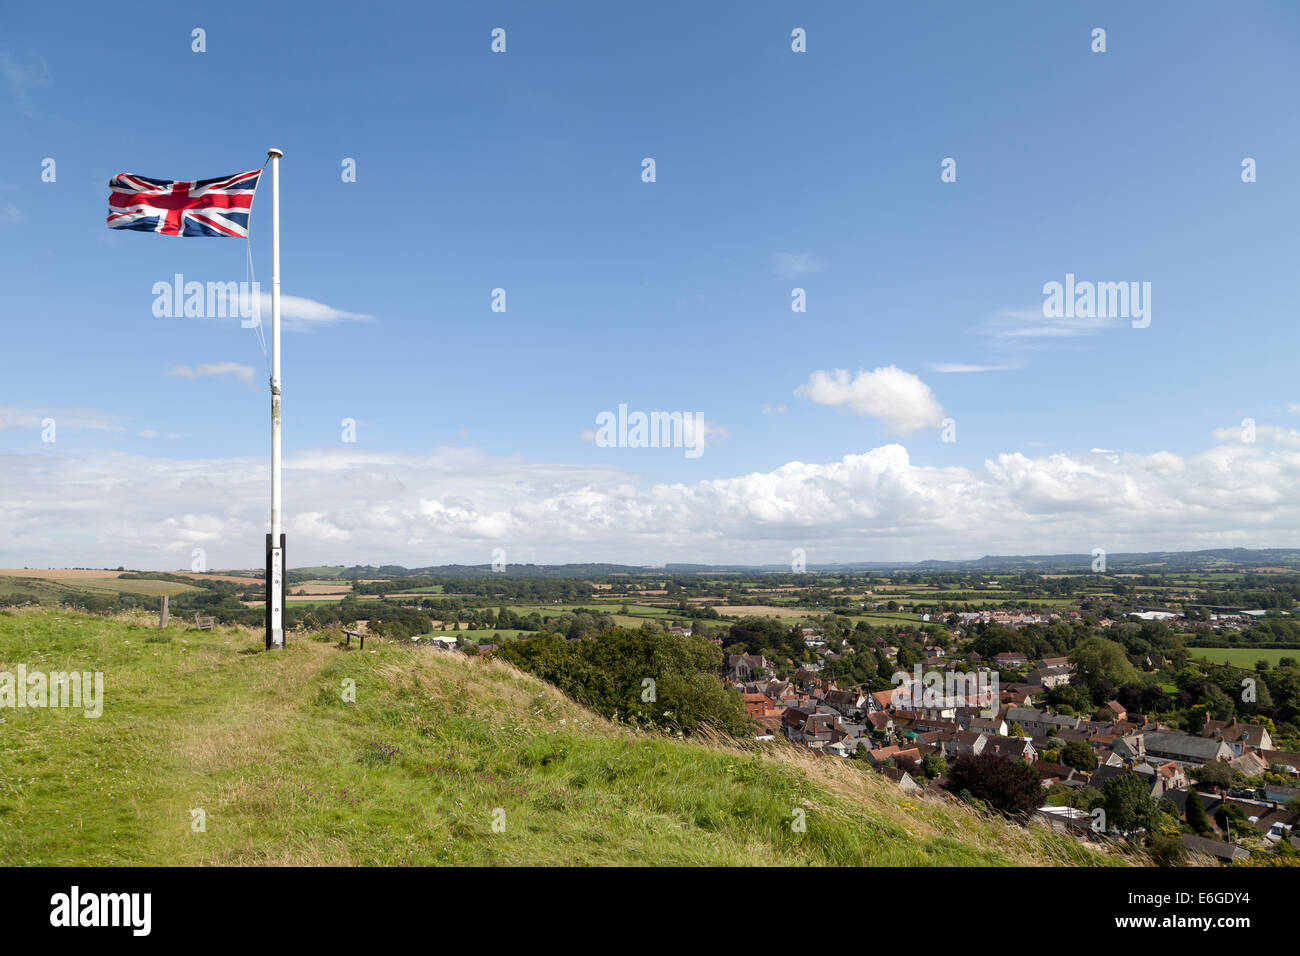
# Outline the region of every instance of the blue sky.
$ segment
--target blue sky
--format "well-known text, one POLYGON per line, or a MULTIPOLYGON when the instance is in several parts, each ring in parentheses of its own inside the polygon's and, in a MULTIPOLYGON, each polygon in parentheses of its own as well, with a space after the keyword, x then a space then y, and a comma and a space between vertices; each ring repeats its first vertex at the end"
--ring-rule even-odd
MULTIPOLYGON (((107 180, 118 171, 189 180, 251 169, 282 147, 283 291, 347 315, 284 335, 286 506, 301 561, 482 561, 497 544, 528 560, 779 560, 794 545, 829 560, 969 556, 995 551, 1089 550, 1100 536, 1126 546, 1288 545, 1296 540, 1287 484, 1294 479, 1295 210, 1300 199, 1300 9, 1291 4, 931 4, 850 6, 836 3, 560 4, 342 6, 326 15, 282 4, 174 4, 124 34, 121 15, 87 3, 59 14, 10 4, 1 15, 0 247, 7 274, 6 364, 0 394, 0 472, 10 469, 0 564, 110 562, 163 567, 198 541, 224 566, 256 564, 267 431, 266 363, 253 333, 228 320, 153 317, 153 282, 243 279, 244 243, 107 231, 107 180), (1151 282, 1151 325, 1044 326, 1042 286, 1069 273, 1091 280, 1151 282), (956 424, 956 442, 838 400, 795 394, 818 371, 868 372, 893 366, 918 380, 910 393, 875 395, 875 408, 916 402, 918 388, 956 424), (679 449, 605 448, 582 436, 621 402, 633 409, 702 412, 711 430, 706 453, 690 460, 679 449), (1262 435, 1226 486, 1209 479, 1225 434, 1250 416, 1262 435), (901 444, 906 462, 878 453, 899 485, 839 477, 834 464, 901 444), (1019 453, 1029 474, 1012 478, 988 464, 1019 453), (827 469, 788 482, 787 462, 827 469), (340 442, 342 418, 359 422, 355 445, 340 442), (951 511, 975 508, 989 520, 953 523, 951 511), (793 287, 806 289, 807 313, 790 311, 793 287), (957 182, 939 181, 944 157, 957 160, 957 182), (807 53, 790 51, 794 27, 807 30, 807 53), (506 29, 506 53, 489 51, 494 27, 506 29), (356 159, 357 182, 340 181, 342 159, 356 159), (1257 161, 1257 182, 1241 182, 1243 157, 1257 161), (40 417, 67 425, 42 443, 40 417), (641 181, 642 158, 655 158, 657 182, 641 181), (507 312, 489 310, 495 287, 506 289, 507 312), (206 53, 191 52, 193 28, 206 29, 206 53), (1091 52, 1093 28, 1106 29, 1106 53, 1091 52), (56 182, 41 182, 43 158, 56 160, 56 182), (1014 531, 990 521, 1018 507, 1014 531), (205 473, 225 491, 190 484, 205 473)), ((269 187, 253 211, 257 279, 269 285, 269 187)))

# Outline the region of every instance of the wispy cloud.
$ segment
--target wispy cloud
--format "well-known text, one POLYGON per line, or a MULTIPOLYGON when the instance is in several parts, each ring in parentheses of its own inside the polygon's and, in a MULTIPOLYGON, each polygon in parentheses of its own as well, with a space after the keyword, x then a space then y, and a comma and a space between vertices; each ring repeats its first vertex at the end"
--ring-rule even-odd
POLYGON ((1013 370, 1023 368, 1023 364, 1016 363, 1010 364, 989 365, 954 363, 932 363, 929 369, 937 373, 950 374, 992 372, 1013 370))
POLYGON ((43 58, 28 65, 19 64, 5 53, 0 52, 0 73, 4 78, 14 98, 18 108, 24 115, 31 116, 35 114, 35 108, 30 95, 30 89, 52 85, 52 77, 43 58))
POLYGON ((1050 350, 1082 348, 1083 342, 1106 331, 1127 326, 1127 321, 1103 317, 1045 317, 1041 304, 1033 307, 1000 310, 984 321, 968 330, 981 341, 975 351, 981 357, 987 356, 987 361, 932 363, 929 370, 943 374, 953 374, 1010 371, 1027 367, 1034 353, 1050 350))
POLYGON ((776 277, 783 279, 798 279, 822 271, 824 267, 823 263, 809 253, 776 252, 771 255, 771 265, 773 273, 776 277))
POLYGON ((192 379, 207 376, 232 376, 242 382, 251 382, 254 374, 253 367, 234 362, 222 362, 218 363, 201 364, 196 366, 176 365, 166 372, 166 376, 192 379))
POLYGON ((1054 318, 1045 316, 1041 307, 1033 309, 999 311, 982 329, 984 333, 996 339, 1072 338, 1095 335, 1107 329, 1122 327, 1118 319, 1102 317, 1085 318, 1075 317, 1054 318))
POLYGON ((114 416, 90 408, 26 408, 0 405, 0 432, 20 428, 43 428, 45 419, 53 419, 58 429, 78 429, 115 432, 124 430, 114 416))
MULTIPOLYGON (((309 331, 319 328, 347 322, 370 322, 376 320, 371 315, 341 310, 318 301, 303 297, 287 295, 281 295, 281 315, 284 331, 309 331)), ((269 293, 263 293, 261 305, 263 321, 268 324, 271 311, 271 298, 269 293)))
MULTIPOLYGON (((301 332, 348 322, 372 322, 376 319, 368 314, 346 311, 306 297, 281 294, 281 318, 283 330, 301 332)), ((250 302, 241 298, 241 293, 234 289, 219 288, 212 291, 213 308, 216 314, 234 317, 251 316, 250 302)), ((271 294, 263 290, 257 298, 256 307, 263 326, 269 328, 271 312, 271 294)))

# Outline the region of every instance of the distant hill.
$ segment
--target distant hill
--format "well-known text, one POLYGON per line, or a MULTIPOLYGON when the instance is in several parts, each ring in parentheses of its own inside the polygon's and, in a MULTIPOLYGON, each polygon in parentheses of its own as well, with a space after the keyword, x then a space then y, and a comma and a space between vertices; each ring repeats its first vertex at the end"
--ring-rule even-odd
MULTIPOLYGON (((1195 551, 1117 552, 1106 554, 1107 571, 1204 571, 1280 567, 1300 571, 1300 549, 1258 549, 1234 548, 1195 551)), ((990 556, 964 560, 927 560, 916 562, 875 562, 869 561, 808 565, 807 573, 838 573, 872 571, 915 571, 919 572, 978 571, 1009 573, 1020 571, 1054 572, 1082 572, 1091 570, 1093 555, 1077 554, 990 556)), ((762 565, 673 563, 662 566, 640 566, 604 563, 576 563, 557 565, 508 564, 504 573, 516 576, 539 577, 596 578, 620 574, 739 574, 792 573, 789 564, 762 565)), ((412 577, 478 577, 492 573, 491 565, 456 565, 407 568, 399 565, 292 568, 295 579, 370 579, 412 577)))

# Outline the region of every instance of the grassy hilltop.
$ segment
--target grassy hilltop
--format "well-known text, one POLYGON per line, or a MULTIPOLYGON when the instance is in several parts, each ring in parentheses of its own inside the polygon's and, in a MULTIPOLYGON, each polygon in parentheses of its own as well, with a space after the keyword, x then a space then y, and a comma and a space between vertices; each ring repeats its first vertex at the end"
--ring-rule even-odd
POLYGON ((0 612, 0 670, 104 671, 105 701, 98 720, 73 710, 0 709, 0 859, 10 864, 146 865, 321 864, 402 865, 583 864, 776 865, 1095 865, 1123 861, 1040 829, 1017 828, 950 801, 906 796, 884 777, 778 743, 751 750, 727 744, 656 736, 614 725, 508 664, 374 640, 363 651, 339 648, 335 635, 294 636, 284 652, 265 653, 260 632, 233 627, 198 633, 175 621, 165 632, 147 621, 27 608, 0 612), (206 813, 206 832, 192 832, 191 809, 206 813), (806 811, 806 833, 791 828, 796 807, 806 811), (355 704, 341 699, 345 679, 355 680, 355 704))

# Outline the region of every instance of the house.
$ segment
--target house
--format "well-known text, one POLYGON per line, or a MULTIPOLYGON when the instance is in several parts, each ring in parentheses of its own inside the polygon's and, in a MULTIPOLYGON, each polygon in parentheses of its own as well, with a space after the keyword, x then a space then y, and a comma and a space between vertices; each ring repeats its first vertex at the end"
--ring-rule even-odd
POLYGON ((689 627, 673 626, 668 628, 668 632, 670 635, 682 637, 688 637, 692 636, 693 630, 689 627))
POLYGON ((1078 772, 1075 768, 1062 764, 1045 761, 1036 761, 1033 766, 1038 772, 1045 789, 1057 783, 1071 783, 1082 784, 1082 781, 1075 781, 1075 777, 1078 772))
POLYGON ((891 690, 872 692, 868 697, 868 707, 871 712, 883 711, 892 708, 892 697, 894 692, 891 690))
POLYGON ((847 758, 854 755, 863 742, 862 737, 845 737, 844 739, 834 742, 823 748, 824 752, 838 757, 847 758))
POLYGON ((890 760, 897 756, 909 757, 913 759, 919 759, 919 752, 913 748, 907 748, 893 745, 871 749, 867 755, 868 760, 875 768, 888 764, 890 760))
POLYGON ((1026 707, 1009 707, 1006 716, 1007 724, 1018 723, 1028 735, 1034 736, 1047 735, 1049 730, 1078 729, 1082 719, 1077 716, 1061 715, 1026 707))
POLYGON ((906 792, 916 792, 922 789, 908 773, 900 768, 884 766, 876 769, 879 773, 898 784, 906 792))
POLYGON ((1020 652, 1004 651, 994 655, 993 660, 997 666, 1009 669, 1016 669, 1024 667, 1028 665, 1028 659, 1026 655, 1020 652))
POLYGON ((1167 761, 1154 767, 1158 776, 1162 782, 1164 791, 1167 792, 1173 789, 1179 789, 1187 787, 1189 782, 1183 767, 1173 761, 1167 761))
POLYGON ((1146 755, 1143 733, 1131 733, 1115 738, 1111 745, 1113 752, 1124 758, 1133 759, 1143 759, 1146 755))
POLYGON ((1267 761, 1258 751, 1249 751, 1228 762, 1231 768, 1240 772, 1247 777, 1253 777, 1262 776, 1269 768, 1267 761))
POLYGON ((782 716, 781 729, 792 742, 802 744, 812 750, 822 750, 834 741, 834 730, 839 714, 819 707, 814 710, 808 710, 797 708, 788 708, 782 716))
POLYGON ((1040 808, 1036 811, 1035 818, 1044 822, 1057 832, 1079 836, 1093 833, 1094 816, 1084 810, 1062 806, 1046 806, 1040 808))
POLYGON ((1202 766, 1217 760, 1229 761, 1234 755, 1230 746, 1218 739, 1195 737, 1175 731, 1156 731, 1142 733, 1144 747, 1148 756, 1177 762, 1185 766, 1202 766))
POLYGON ((824 703, 846 717, 853 719, 861 717, 867 710, 867 696, 859 689, 851 691, 831 690, 825 694, 824 703))
POLYGON ((1127 712, 1125 707, 1117 701, 1112 700, 1106 703, 1104 710, 1108 711, 1112 720, 1125 720, 1127 717, 1127 712))
POLYGON ((893 732, 895 728, 892 715, 885 712, 868 713, 864 718, 870 731, 888 734, 893 732))
POLYGON ((770 671, 770 664, 763 655, 744 654, 728 654, 724 661, 724 673, 730 680, 743 682, 750 680, 752 676, 757 676, 770 671))
POLYGON ((989 718, 976 716, 970 719, 966 729, 972 732, 982 733, 993 736, 1007 736, 1009 732, 1008 724, 1001 716, 989 718))
POLYGON ((1004 756, 1008 756, 1015 760, 1023 760, 1028 763, 1034 763, 1037 758, 1037 752, 1031 741, 1016 737, 1007 737, 987 736, 984 741, 983 754, 993 753, 1004 756))
POLYGON ((962 729, 957 721, 945 718, 929 716, 929 711, 920 711, 898 710, 893 714, 896 727, 921 733, 935 731, 939 731, 947 733, 956 733, 962 729))
POLYGON ((984 734, 965 731, 955 734, 944 740, 942 745, 945 757, 951 760, 959 756, 967 754, 977 756, 984 752, 985 744, 988 738, 984 734))
POLYGON ((999 686, 1000 703, 1020 707, 1029 707, 1032 703, 1033 692, 1040 691, 1043 688, 1025 683, 1011 682, 1005 682, 999 686))
POLYGON ((1187 849, 1208 855, 1225 864, 1229 864, 1239 860, 1246 860, 1250 858, 1250 854, 1248 850, 1236 845, 1209 838, 1196 836, 1189 834, 1183 834, 1181 838, 1182 843, 1187 849))
POLYGON ((1232 757, 1240 757, 1247 749, 1260 750, 1271 750, 1273 745, 1271 737, 1267 729, 1259 724, 1242 724, 1235 721, 1230 722, 1210 720, 1208 716, 1201 732, 1202 737, 1222 740, 1232 748, 1232 757))
POLYGON ((1063 667, 1040 667, 1027 672, 1026 677, 1028 684, 1040 687, 1045 690, 1068 684, 1073 674, 1072 670, 1068 665, 1063 667))

